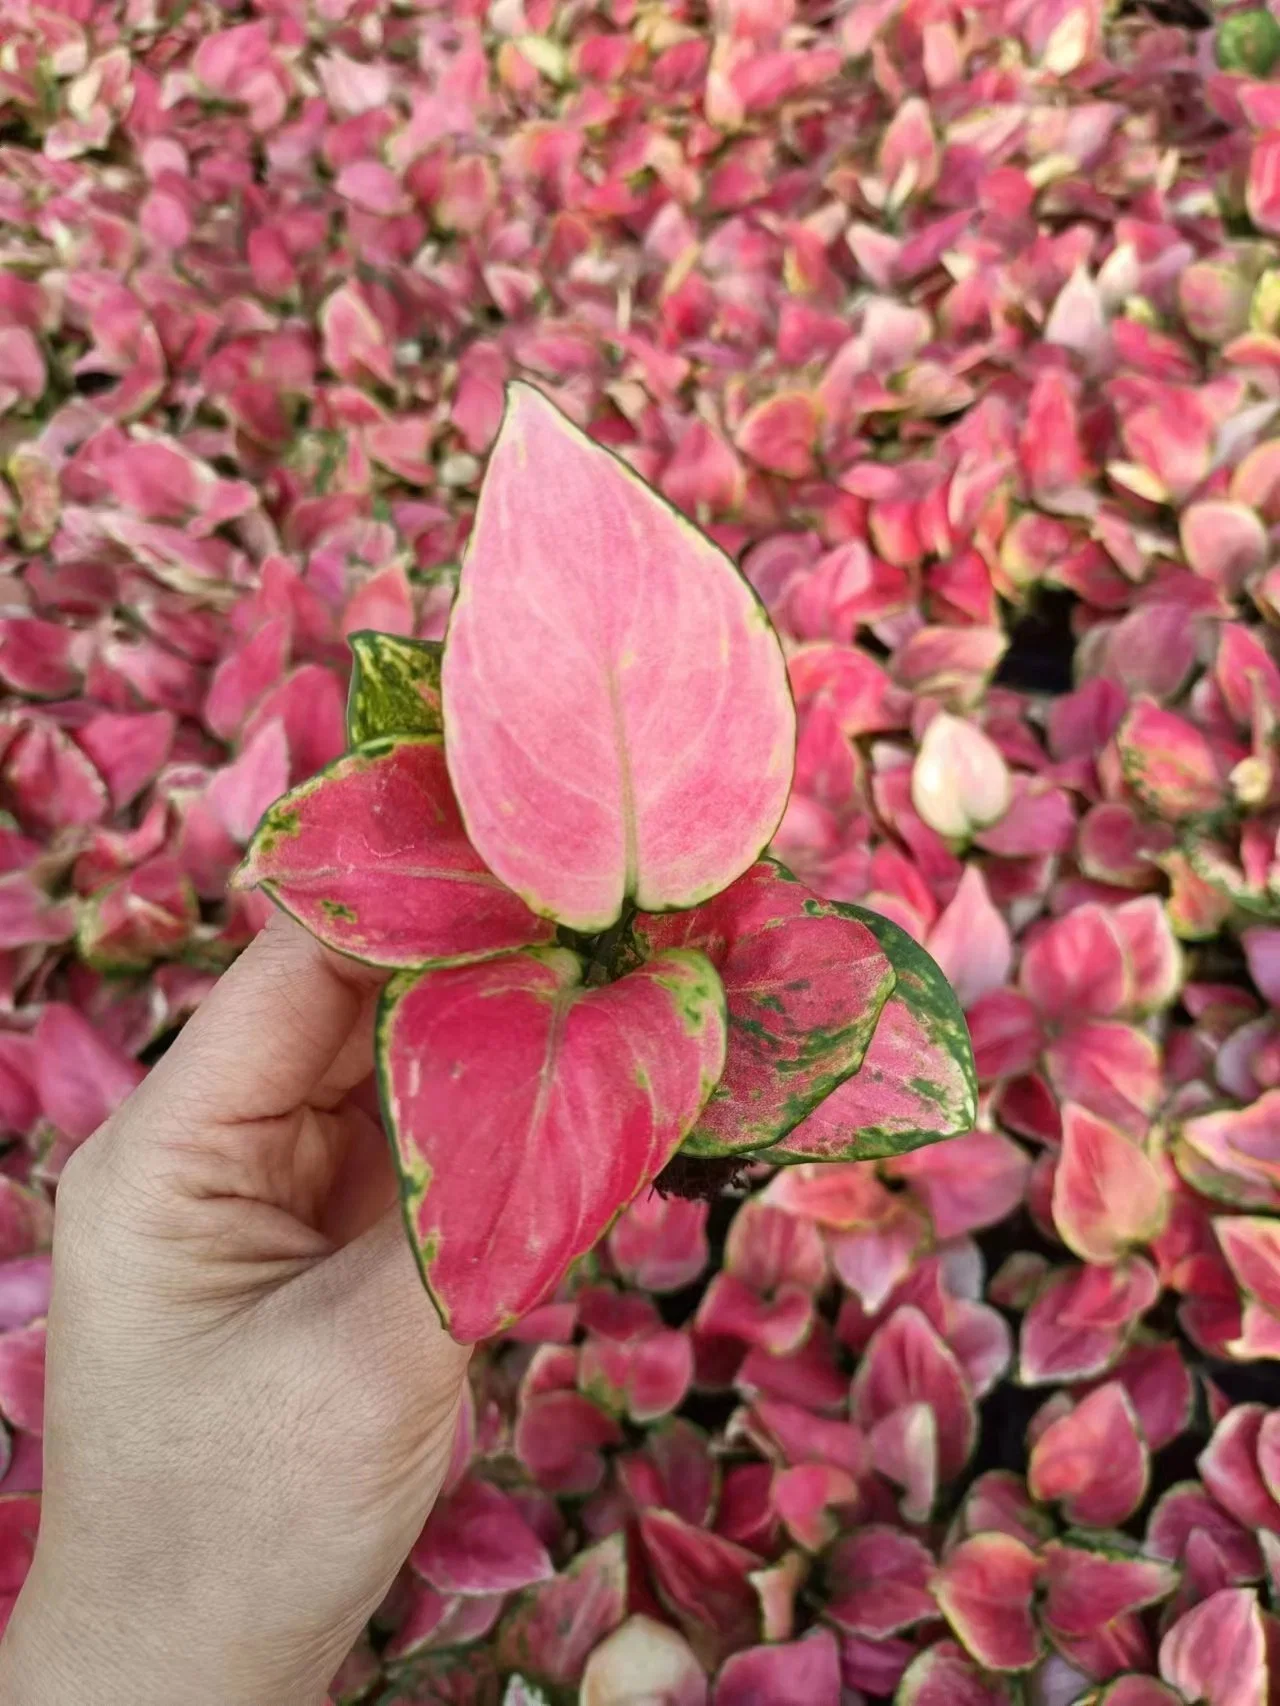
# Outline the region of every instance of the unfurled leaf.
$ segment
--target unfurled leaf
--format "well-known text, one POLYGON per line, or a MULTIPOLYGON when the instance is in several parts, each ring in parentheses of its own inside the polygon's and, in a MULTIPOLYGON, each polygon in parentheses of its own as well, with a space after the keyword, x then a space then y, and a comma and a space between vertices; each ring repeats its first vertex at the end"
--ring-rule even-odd
POLYGON ((677 1290, 698 1278, 708 1263, 708 1249, 706 1233, 707 1203, 652 1193, 642 1194, 620 1215, 609 1233, 608 1250, 616 1269, 628 1283, 644 1291, 663 1293, 677 1290))
POLYGON ((701 954, 683 949, 661 955, 614 984, 584 988, 581 960, 565 949, 547 949, 396 979, 384 994, 377 1033, 384 1108, 401 1177, 407 1227, 428 1288, 446 1325, 463 1342, 488 1336, 544 1299, 573 1261, 593 1246, 617 1214, 665 1165, 695 1121, 724 1064, 724 998, 714 970, 701 954))
POLYGON ((866 924, 888 956, 897 980, 858 1072, 823 1101, 811 1115, 769 1151, 769 1161, 856 1160, 898 1154, 971 1129, 976 1117, 977 1083, 967 1029, 956 998, 934 961, 896 924, 867 908, 838 904, 839 911, 866 924))
POLYGON ((1280 1532, 1280 1503, 1261 1472, 1260 1447, 1268 1415, 1263 1405, 1254 1403, 1234 1406, 1219 1422, 1210 1441, 1197 1462, 1202 1479, 1219 1506, 1249 1530, 1266 1529, 1280 1532))
POLYGON ((1042 925, 1025 943, 1020 971, 1021 987, 1043 1016, 1057 1020, 1110 1017, 1127 1006, 1132 994, 1132 981, 1123 943, 1109 913, 1102 906, 1086 904, 1042 925))
POLYGON ((450 624, 442 673, 449 768, 469 835, 490 868, 536 910, 584 932, 612 925, 628 898, 651 912, 699 903, 727 886, 754 862, 782 816, 793 771, 794 718, 780 646, 750 588, 720 551, 532 389, 515 384, 490 462, 450 624))
POLYGON ((927 1210, 936 1237, 947 1240, 1002 1221, 1023 1199, 1030 1167, 1026 1152, 1010 1139, 995 1131, 975 1130, 932 1150, 919 1150, 889 1161, 884 1170, 889 1177, 907 1181, 927 1210))
POLYGON ((0 1494, 0 1634, 4 1630, 33 1561, 41 1508, 39 1495, 31 1493, 0 1494))
POLYGON ((902 1407, 916 1402, 927 1404, 936 1418, 939 1465, 947 1480, 959 1473, 970 1455, 976 1435, 976 1415, 973 1400, 958 1362, 925 1316, 915 1307, 902 1305, 876 1331, 865 1350, 854 1377, 850 1406, 855 1421, 869 1429, 902 1407))
POLYGON ((626 1414, 633 1422, 645 1424, 671 1414, 685 1398, 693 1375, 693 1346, 687 1334, 677 1329, 659 1329, 649 1334, 622 1343, 591 1335, 582 1347, 579 1359, 579 1383, 582 1390, 612 1412, 626 1414))
POLYGON ((842 1686, 836 1639, 828 1629, 814 1629, 797 1641, 754 1647, 730 1657, 718 1675, 712 1698, 714 1706, 791 1706, 798 1701, 837 1701, 842 1686))
POLYGON ((705 906, 663 917, 640 916, 634 925, 637 940, 651 954, 678 947, 701 950, 716 968, 724 987, 729 1027, 725 1070, 684 1149, 694 1155, 714 1156, 770 1146, 799 1123, 860 1066, 895 980, 892 966, 870 928, 844 910, 820 900, 779 865, 765 859, 705 906))
POLYGON ((1112 1267, 1070 1267, 1051 1274, 1040 1287, 1023 1320, 1020 1337, 1019 1378, 1025 1386, 1094 1378, 1109 1369, 1122 1353, 1128 1333, 1143 1314, 1154 1305, 1160 1293, 1160 1282, 1149 1263, 1133 1257, 1112 1267))
POLYGON ((433 1587, 443 1594, 500 1594, 551 1578, 554 1572, 551 1560, 537 1535, 531 1531, 514 1502, 497 1488, 476 1477, 469 1477, 436 1504, 410 1556, 410 1565, 433 1587))
POLYGON ((715 1534, 690 1526, 672 1512, 646 1509, 639 1518, 640 1535, 660 1598, 680 1625, 698 1657, 710 1668, 715 1668, 733 1652, 751 1644, 758 1634, 759 1607, 749 1576, 761 1561, 751 1552, 715 1534))
POLYGON ((352 658, 352 670, 346 710, 346 728, 349 745, 357 746, 384 736, 432 736, 443 731, 440 686, 442 647, 439 642, 410 640, 397 635, 361 630, 348 635, 352 658))
POLYGON ((0 1332, 0 1414, 11 1427, 34 1435, 43 1433, 46 1336, 44 1322, 0 1332))
MULTIPOLYGON (((616 1419, 589 1398, 576 1391, 555 1389, 528 1395, 522 1401, 513 1438, 514 1453, 540 1487, 558 1494, 577 1495, 593 1492, 603 1478, 605 1467, 601 1448, 622 1443, 622 1428, 616 1419)), ((576 1354, 569 1350, 570 1379, 574 1378, 576 1354)))
POLYGON ((1043 1653, 1043 1645, 1031 1604, 1043 1569, 1035 1554, 1023 1543, 1004 1533, 985 1533, 963 1541, 947 1555, 933 1578, 933 1591, 944 1616, 968 1652, 985 1669, 992 1671, 1022 1671, 1034 1665, 1043 1653))
POLYGON ((853 1634, 882 1639, 936 1616, 936 1603, 929 1586, 933 1573, 933 1556, 919 1540, 899 1530, 878 1524, 861 1528, 837 1542, 826 1560, 831 1596, 825 1613, 837 1626, 853 1634))
POLYGON ((951 986, 961 1007, 967 1010, 981 997, 1006 985, 1013 962, 1013 939, 1004 918, 992 902, 980 869, 968 865, 954 897, 930 930, 927 941, 928 951, 951 986))
POLYGON ((1182 1706, 1182 1696, 1176 1695, 1153 1677, 1134 1674, 1118 1678, 1082 1701, 1080 1706, 1182 1706))
POLYGON ((626 1612, 628 1571, 623 1536, 615 1535, 579 1553, 563 1572, 526 1590, 514 1602, 504 1618, 497 1637, 497 1659, 505 1669, 517 1669, 554 1687, 568 1687, 580 1681, 592 1650, 622 1622, 626 1612))
POLYGON ((1103 1545, 1086 1545, 1077 1540, 1066 1541, 1050 1540, 1040 1553, 1044 1569, 1042 1617, 1051 1634, 1073 1637, 1088 1636, 1117 1617, 1158 1603, 1174 1592, 1179 1579, 1178 1571, 1166 1563, 1103 1545))
POLYGON ((998 1680, 983 1674, 958 1645, 949 1641, 940 1641, 925 1649, 910 1664, 902 1678, 895 1697, 895 1706, 1008 1706, 1008 1695, 998 1680))
POLYGON ((1032 1446, 1028 1469, 1028 1486, 1034 1497, 1045 1503, 1059 1502, 1068 1521, 1087 1527, 1115 1527, 1131 1516, 1146 1493, 1149 1469, 1148 1453, 1129 1397, 1119 1382, 1110 1382, 1088 1395, 1068 1413, 1051 1422, 1032 1446))
POLYGON ((1229 1589, 1215 1593, 1181 1617, 1165 1635, 1159 1649, 1160 1676, 1180 1691, 1185 1700, 1216 1706, 1265 1706, 1267 1695, 1266 1639, 1260 1607, 1252 1589, 1229 1589))
POLYGON ((261 823, 238 879, 243 886, 258 886, 327 945, 357 958, 392 968, 477 959, 550 938, 553 929, 492 876, 466 838, 450 788, 443 748, 438 738, 378 741, 346 756, 274 804, 261 823))
POLYGON ((1132 1245, 1148 1243, 1160 1232, 1168 1211, 1167 1191, 1159 1170, 1136 1141, 1079 1107, 1069 1103, 1063 1110, 1062 1150, 1054 1174, 1053 1212, 1055 1228, 1074 1253, 1088 1261, 1103 1263, 1118 1260, 1132 1245))
POLYGON ((73 1145, 86 1140, 107 1118, 144 1077, 144 1069, 101 1035, 78 1010, 63 1002, 47 1002, 35 1030, 36 1087, 43 1112, 73 1145))
POLYGON ((1117 733, 1116 740, 1125 776, 1143 803, 1173 823, 1215 811, 1224 803, 1224 787, 1212 750, 1203 735, 1191 722, 1147 699, 1139 699, 1117 733))

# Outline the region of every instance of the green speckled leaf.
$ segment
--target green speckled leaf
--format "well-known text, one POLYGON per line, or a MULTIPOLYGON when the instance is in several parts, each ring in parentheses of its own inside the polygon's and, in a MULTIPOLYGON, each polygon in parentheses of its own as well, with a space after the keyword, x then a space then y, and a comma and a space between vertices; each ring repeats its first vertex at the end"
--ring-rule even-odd
POLYGON ((976 1117, 977 1082, 967 1025, 956 997, 934 960, 900 927, 873 911, 844 903, 831 903, 840 914, 862 921, 875 936, 893 966, 897 980, 859 1071, 847 1080, 781 1142, 768 1151, 770 1161, 857 1160, 899 1154, 972 1129, 976 1117))
POLYGON ((487 870, 463 832, 448 779, 440 736, 373 741, 347 754, 276 802, 263 817, 237 879, 240 886, 258 886, 329 947, 369 963, 394 968, 477 959, 550 938, 554 926, 536 917, 487 870))
POLYGON ((348 637, 353 661, 346 716, 348 742, 352 747, 386 735, 434 735, 443 732, 440 687, 442 645, 438 642, 413 640, 363 629, 348 637))
POLYGON ((1233 14, 1218 25, 1215 45, 1218 64, 1226 71, 1262 78, 1269 76, 1280 57, 1280 22, 1265 8, 1260 7, 1233 14))
POLYGON ((894 982, 893 966, 869 928, 815 895, 778 863, 765 858, 712 900, 690 911, 636 917, 635 939, 650 955, 671 948, 698 948, 712 960, 724 986, 729 1022, 729 1044, 724 1074, 682 1150, 695 1156, 714 1157, 767 1148, 788 1133, 860 1066, 894 982))
POLYGON ((599 1241, 623 1207, 656 1178, 694 1124, 724 1065, 726 1027, 723 989, 707 957, 693 950, 671 950, 606 986, 583 985, 580 957, 559 946, 392 980, 382 995, 376 1045, 384 1116, 400 1178, 406 1225, 425 1282, 446 1326, 460 1342, 474 1342, 499 1332, 550 1295, 569 1267, 599 1241))

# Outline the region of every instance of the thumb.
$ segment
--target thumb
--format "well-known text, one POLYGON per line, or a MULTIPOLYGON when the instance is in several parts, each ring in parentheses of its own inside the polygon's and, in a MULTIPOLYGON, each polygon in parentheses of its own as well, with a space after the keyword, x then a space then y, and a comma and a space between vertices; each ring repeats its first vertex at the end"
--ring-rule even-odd
POLYGON ((342 1367, 354 1367, 391 1401, 411 1406, 407 1413, 424 1436, 452 1423, 470 1361, 471 1347, 457 1344, 444 1329, 424 1285, 398 1205, 384 1213, 371 1228, 318 1265, 303 1281, 312 1278, 323 1283, 331 1311, 331 1324, 344 1349, 342 1367))

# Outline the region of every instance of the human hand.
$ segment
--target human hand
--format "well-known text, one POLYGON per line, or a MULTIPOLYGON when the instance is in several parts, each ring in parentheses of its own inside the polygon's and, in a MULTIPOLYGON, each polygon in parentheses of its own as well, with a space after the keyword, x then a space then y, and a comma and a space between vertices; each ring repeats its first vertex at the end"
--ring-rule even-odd
POLYGON ((417 1537, 448 1466, 468 1357, 440 1328, 404 1236, 387 1143, 359 1093, 372 1068, 372 1026, 380 974, 330 954, 282 915, 243 953, 140 1088, 71 1159, 59 1183, 48 1338, 44 1498, 36 1558, 0 1651, 0 1700, 30 1705, 154 1706, 314 1706, 417 1537))

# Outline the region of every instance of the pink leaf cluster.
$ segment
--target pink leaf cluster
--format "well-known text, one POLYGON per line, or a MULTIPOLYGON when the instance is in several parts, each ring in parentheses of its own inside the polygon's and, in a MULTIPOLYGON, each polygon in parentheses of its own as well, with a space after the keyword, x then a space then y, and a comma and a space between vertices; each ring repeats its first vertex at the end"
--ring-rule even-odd
MULTIPOLYGON (((779 634, 796 714, 795 781, 770 849, 824 904, 894 925, 942 967, 965 1007, 981 1091, 970 1135, 896 1154, 937 1103, 904 1072, 920 1036, 890 994, 865 1061, 778 1170, 756 1160, 712 1203, 639 1193, 551 1294, 478 1350, 449 1487, 390 1594, 331 1685, 333 1702, 729 1706, 1273 1706, 1280 1668, 1280 778, 1280 286, 1280 107, 1273 78, 1218 66, 1214 38, 1248 0, 1209 9, 1057 0, 864 0, 839 8, 798 0, 261 4, 152 9, 120 0, 12 0, 0 73, 0 1144, 0 1620, 28 1571, 40 1511, 43 1339, 54 1194, 63 1161, 112 1112, 269 912, 263 895, 229 886, 265 809, 344 755, 351 633, 441 641, 511 380, 532 384, 739 564, 779 634), (865 1118, 870 1086, 883 1143, 820 1165, 865 1118)), ((541 893, 511 855, 475 856, 471 804, 426 733, 378 782, 431 800, 452 826, 449 893, 491 948, 527 946, 544 981, 562 973, 541 893)), ((538 688, 539 610, 511 560, 512 626, 477 665, 506 687, 538 688)), ((659 953, 707 956, 725 991, 759 946, 754 931, 733 946, 664 938, 659 953)), ((637 632, 676 628, 679 592, 660 554, 637 632)), ((399 873, 397 931, 439 925, 428 882, 399 873)), ((384 957, 397 970, 431 957, 420 936, 384 957)), ((803 1056, 803 1002, 779 1045, 803 1056)), ((446 973, 473 994, 488 959, 446 973)), ((711 1148, 728 1094, 699 1112, 711 1148)))

